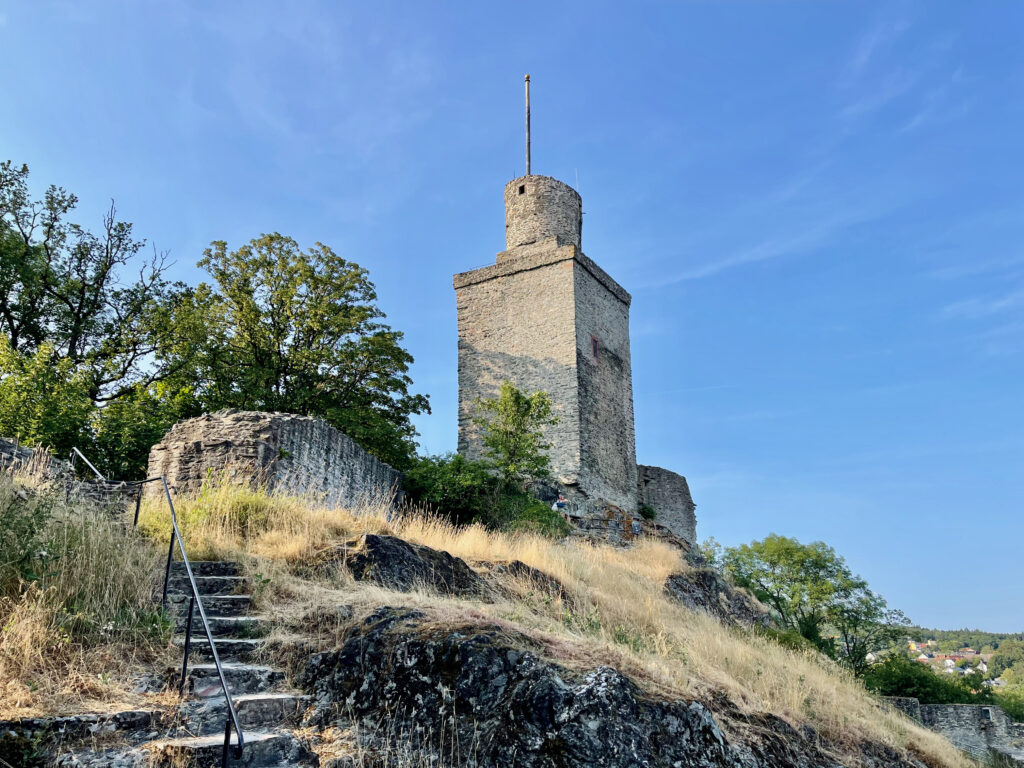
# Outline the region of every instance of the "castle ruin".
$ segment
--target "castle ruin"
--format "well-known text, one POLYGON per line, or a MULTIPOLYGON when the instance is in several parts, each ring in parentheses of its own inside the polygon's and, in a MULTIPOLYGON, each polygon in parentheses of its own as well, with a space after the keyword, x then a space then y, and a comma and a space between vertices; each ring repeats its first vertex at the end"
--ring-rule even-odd
POLYGON ((575 189, 557 179, 529 173, 529 133, 527 137, 527 174, 505 184, 505 250, 497 254, 495 264, 454 275, 458 323, 459 452, 471 459, 482 458, 480 434, 473 422, 477 398, 494 397, 505 379, 523 391, 547 391, 560 422, 546 431, 553 475, 581 529, 631 537, 639 529, 638 508, 644 502, 659 514, 658 522, 692 545, 696 539, 694 509, 685 478, 667 470, 636 465, 629 329, 630 294, 581 250, 582 201, 575 189))

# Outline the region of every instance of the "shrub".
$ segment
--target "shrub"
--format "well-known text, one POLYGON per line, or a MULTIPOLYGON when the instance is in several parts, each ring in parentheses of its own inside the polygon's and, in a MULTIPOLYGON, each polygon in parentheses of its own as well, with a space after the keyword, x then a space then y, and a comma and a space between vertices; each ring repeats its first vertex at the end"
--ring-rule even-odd
POLYGON ((478 521, 491 529, 506 530, 527 530, 551 537, 561 537, 568 533, 569 525, 559 513, 551 509, 547 503, 534 498, 528 493, 496 476, 493 470, 487 463, 469 460, 458 454, 447 454, 439 456, 420 458, 405 477, 405 490, 415 500, 456 525, 468 525, 478 521))
POLYGON ((1015 686, 998 691, 995 695, 997 704, 1015 721, 1020 722, 1024 722, 1024 686, 1015 686))
POLYGON ((501 494, 501 481, 492 474, 488 466, 482 462, 469 460, 458 454, 447 454, 418 458, 405 475, 404 490, 417 501, 456 524, 468 524, 476 520, 485 518, 501 494))
POLYGON ((993 703, 994 698, 991 689, 981 683, 981 675, 962 676, 937 674, 929 666, 897 654, 892 654, 880 662, 869 667, 864 676, 864 681, 867 688, 884 696, 916 697, 923 704, 980 704, 993 703))
POLYGON ((36 494, 29 496, 17 490, 9 479, 0 479, 0 597, 18 593, 25 584, 37 581, 46 571, 47 565, 52 556, 48 538, 52 512, 52 500, 47 496, 36 494))
POLYGON ((503 518, 500 522, 500 527, 511 532, 527 532, 536 533, 549 538, 561 538, 567 535, 572 529, 560 512, 554 510, 545 502, 533 498, 523 492, 522 494, 509 494, 502 498, 500 507, 503 518))
POLYGON ((639 506, 638 511, 641 517, 646 520, 653 520, 656 518, 657 514, 656 510, 650 505, 642 502, 639 506))
POLYGON ((103 698, 112 683, 126 673, 136 655, 153 656, 169 640, 169 627, 154 597, 161 561, 160 549, 125 531, 123 523, 87 502, 72 501, 43 491, 24 497, 18 493, 9 477, 0 474, 0 689, 8 694, 0 703, 0 712, 21 712, 33 706, 74 706, 75 697, 103 698), (101 659, 102 679, 95 676, 96 658, 101 659))

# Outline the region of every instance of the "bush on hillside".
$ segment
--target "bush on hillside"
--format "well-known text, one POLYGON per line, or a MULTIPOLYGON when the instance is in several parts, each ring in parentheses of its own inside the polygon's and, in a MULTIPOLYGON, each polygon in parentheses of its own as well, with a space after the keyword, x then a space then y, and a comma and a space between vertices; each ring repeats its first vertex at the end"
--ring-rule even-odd
POLYGON ((8 692, 0 702, 0 718, 36 706, 47 708, 75 700, 73 695, 103 699, 108 683, 127 670, 136 655, 151 656, 167 643, 169 627, 153 597, 164 549, 126 532, 122 523, 87 502, 67 501, 63 495, 44 491, 25 494, 16 489, 10 477, 0 474, 0 690, 8 692), (102 659, 103 679, 97 678, 89 658, 97 653, 102 659))
POLYGON ((412 498, 458 525, 468 524, 478 520, 486 519, 502 494, 502 484, 499 478, 493 475, 488 465, 482 462, 469 460, 458 453, 418 458, 404 476, 404 489, 412 498))
POLYGON ((937 674, 929 666, 897 654, 893 654, 869 668, 863 678, 867 688, 884 696, 912 697, 917 699, 923 704, 984 704, 995 703, 991 689, 983 684, 981 675, 966 676, 937 674))
POLYGON ((552 509, 547 503, 534 498, 524 492, 509 492, 500 498, 495 511, 492 515, 483 519, 485 524, 511 532, 523 531, 537 533, 550 538, 561 538, 567 535, 572 529, 561 513, 552 509))
POLYGON ((497 476, 489 463, 469 460, 457 453, 419 458, 405 476, 404 487, 412 499, 457 525, 480 523, 494 530, 527 530, 551 537, 561 537, 568 533, 569 525, 557 511, 552 510, 548 504, 533 497, 527 492, 497 476))
POLYGON ((1024 722, 1024 686, 1013 686, 997 691, 995 695, 997 704, 1004 710, 1011 719, 1018 722, 1024 722))
POLYGON ((53 548, 49 542, 49 528, 52 518, 53 504, 50 498, 43 496, 27 496, 17 490, 9 480, 0 478, 0 597, 10 597, 18 594, 25 585, 37 581, 45 572, 53 548))

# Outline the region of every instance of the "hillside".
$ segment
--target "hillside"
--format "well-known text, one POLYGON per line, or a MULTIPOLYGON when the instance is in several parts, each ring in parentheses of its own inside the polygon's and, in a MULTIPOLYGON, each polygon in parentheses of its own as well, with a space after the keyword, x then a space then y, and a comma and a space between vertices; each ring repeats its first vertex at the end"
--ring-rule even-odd
MULTIPOLYGON (((677 550, 648 539, 624 549, 573 542, 559 543, 534 535, 507 536, 475 526, 460 528, 411 512, 395 519, 381 508, 319 509, 304 499, 222 487, 179 501, 179 521, 193 559, 236 562, 249 585, 262 630, 260 662, 286 669, 289 682, 312 697, 291 734, 326 765, 497 765, 514 753, 519 765, 728 765, 971 766, 947 741, 884 707, 845 672, 817 654, 788 650, 754 628, 728 624, 682 605, 664 588, 669 577, 701 581, 677 550)), ((23 697, 5 696, 0 717, 122 710, 173 711, 174 696, 154 685, 144 693, 137 681, 180 663, 163 636, 125 653, 125 638, 105 646, 102 632, 63 641, 76 649, 55 666, 39 654, 16 656, 13 639, 32 624, 21 617, 31 591, 4 603, 5 643, 0 649, 0 686, 11 692, 23 680, 23 697), (69 686, 70 672, 80 681, 106 675, 101 686, 69 686), (108 664, 111 658, 131 658, 131 663, 108 664)), ((124 562, 139 563, 128 580, 149 579, 147 593, 159 582, 168 521, 166 507, 154 500, 144 503, 138 535, 120 533, 119 545, 105 551, 107 583, 119 582, 124 562)), ((119 765, 112 756, 145 749, 115 730, 104 743, 65 741, 63 765, 119 765)), ((50 521, 50 533, 73 526, 81 510, 73 503, 50 521)), ((47 648, 45 633, 31 642, 47 648)), ((106 536, 121 529, 108 523, 106 536)))

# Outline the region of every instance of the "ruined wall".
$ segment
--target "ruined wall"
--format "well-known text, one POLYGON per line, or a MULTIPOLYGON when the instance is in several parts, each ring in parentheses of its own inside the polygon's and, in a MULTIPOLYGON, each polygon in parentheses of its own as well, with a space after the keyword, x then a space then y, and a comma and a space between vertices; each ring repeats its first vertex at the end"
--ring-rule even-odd
POLYGON ((34 449, 21 445, 14 439, 0 437, 0 471, 21 472, 28 474, 37 474, 41 477, 51 479, 59 477, 71 477, 71 472, 70 464, 66 461, 55 458, 45 449, 34 449))
POLYGON ((992 753, 996 753, 1024 766, 1024 724, 1014 723, 1001 707, 994 705, 944 704, 920 704, 918 699, 910 697, 885 697, 889 704, 928 728, 941 734, 958 748, 981 760, 987 760, 992 753))
POLYGON ((608 501, 630 512, 637 510, 637 466, 636 462, 629 331, 629 295, 591 260, 581 254, 574 263, 575 313, 581 444, 581 467, 580 486, 591 495, 608 501))
POLYGON ((696 528, 695 505, 691 497, 686 478, 678 474, 659 467, 640 465, 638 469, 638 487, 639 503, 648 505, 656 511, 656 522, 667 528, 674 534, 687 541, 691 546, 696 544, 696 528))
POLYGON ((149 453, 149 476, 165 475, 175 494, 196 492, 208 477, 254 484, 264 483, 271 490, 295 493, 308 493, 331 505, 350 506, 382 500, 393 501, 400 490, 401 474, 368 453, 350 438, 322 420, 290 414, 241 411, 231 409, 209 414, 177 423, 149 453))
POLYGON ((987 757, 990 749, 1003 752, 1013 749, 1013 743, 1018 737, 1013 723, 999 706, 952 704, 920 705, 922 723, 927 727, 940 733, 951 741, 954 745, 980 759, 987 757))
POLYGON ((918 698, 908 697, 901 697, 887 696, 885 698, 888 703, 908 717, 918 722, 921 722, 921 706, 918 698))

